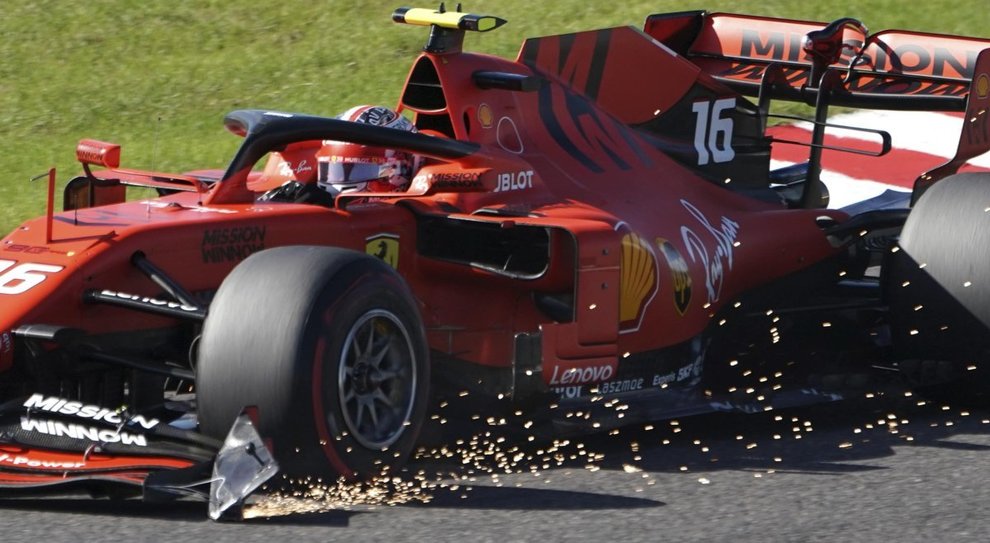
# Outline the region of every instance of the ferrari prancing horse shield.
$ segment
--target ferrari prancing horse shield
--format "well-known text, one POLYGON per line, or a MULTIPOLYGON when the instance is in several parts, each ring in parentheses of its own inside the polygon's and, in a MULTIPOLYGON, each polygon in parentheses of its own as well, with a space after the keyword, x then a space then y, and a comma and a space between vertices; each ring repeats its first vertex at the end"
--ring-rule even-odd
POLYGON ((399 250, 399 236, 394 234, 386 234, 382 233, 366 238, 366 253, 380 259, 396 270, 398 266, 399 250))

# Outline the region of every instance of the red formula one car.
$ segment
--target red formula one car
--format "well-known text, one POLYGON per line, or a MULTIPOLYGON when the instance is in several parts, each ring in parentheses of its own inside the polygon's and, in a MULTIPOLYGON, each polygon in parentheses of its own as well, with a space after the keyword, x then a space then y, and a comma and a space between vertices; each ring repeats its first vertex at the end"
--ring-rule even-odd
MULTIPOLYGON (((417 131, 274 111, 234 111, 224 124, 245 140, 226 170, 167 174, 121 169, 118 145, 84 139, 76 150, 85 173, 66 185, 63 211, 28 221, 0 242, 0 485, 17 489, 73 484, 93 489, 129 484, 154 499, 203 491, 217 517, 277 471, 366 477, 403 463, 413 449, 432 400, 460 400, 492 418, 521 410, 546 432, 570 433, 716 410, 756 411, 834 398, 897 377, 919 386, 940 385, 964 375, 978 383, 990 319, 990 273, 985 253, 990 229, 990 176, 955 173, 963 162, 990 149, 990 41, 896 30, 871 34, 854 18, 826 24, 694 11, 648 16, 644 30, 622 27, 525 40, 515 61, 461 51, 466 32, 492 30, 505 21, 466 13, 403 8, 392 15, 399 22, 432 26, 425 51, 415 60, 398 103, 417 131), (829 106, 966 112, 955 159, 918 177, 911 199, 866 203, 853 210, 830 209, 819 177, 829 106), (348 191, 313 201, 295 196, 344 164, 328 159, 324 149, 340 142, 416 155, 419 167, 405 192, 348 191), (770 171, 771 138, 765 134, 771 100, 805 101, 817 111, 807 163, 770 171), (157 188, 159 197, 127 200, 124 190, 133 186, 157 188)), ((884 154, 892 135, 865 128, 877 145, 848 152, 884 154)))

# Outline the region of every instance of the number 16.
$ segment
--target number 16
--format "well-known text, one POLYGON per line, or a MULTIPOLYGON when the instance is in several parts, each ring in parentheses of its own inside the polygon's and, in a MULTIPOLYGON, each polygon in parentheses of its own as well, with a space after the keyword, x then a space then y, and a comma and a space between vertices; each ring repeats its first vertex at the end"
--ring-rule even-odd
POLYGON ((723 117, 724 111, 734 109, 736 104, 736 97, 716 100, 712 102, 695 102, 692 107, 697 116, 694 144, 698 154, 698 166, 706 165, 711 161, 717 163, 727 162, 733 159, 735 155, 732 145, 733 120, 729 117, 723 117), (718 144, 721 135, 721 145, 718 144))
POLYGON ((0 260, 0 281, 0 294, 14 295, 23 293, 44 281, 48 277, 46 273, 55 273, 62 270, 62 266, 49 265, 32 263, 24 263, 7 270, 17 262, 9 260, 0 260))

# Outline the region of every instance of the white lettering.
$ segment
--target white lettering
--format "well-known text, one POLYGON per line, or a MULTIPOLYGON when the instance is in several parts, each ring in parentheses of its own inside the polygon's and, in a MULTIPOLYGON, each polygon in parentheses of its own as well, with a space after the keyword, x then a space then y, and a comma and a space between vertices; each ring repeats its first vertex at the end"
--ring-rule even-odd
POLYGON ((675 379, 675 374, 676 373, 672 372, 664 375, 654 375, 652 383, 654 387, 673 382, 675 379))
POLYGON ((561 371, 560 366, 554 366, 553 373, 549 382, 550 385, 583 384, 603 381, 609 379, 614 373, 614 366, 592 366, 581 368, 568 368, 561 371))
POLYGON ((62 405, 58 412, 64 414, 69 415, 73 415, 78 413, 82 403, 77 401, 70 401, 63 404, 62 405))
POLYGON ((65 469, 77 469, 85 467, 85 462, 54 461, 46 460, 37 460, 24 456, 12 456, 6 453, 0 453, 0 464, 7 464, 15 466, 22 466, 32 468, 43 468, 64 470, 65 469))
POLYGON ((128 422, 130 424, 135 424, 139 425, 148 430, 155 428, 159 423, 159 419, 147 419, 140 415, 138 415, 131 418, 128 422))
POLYGON ((126 445, 133 445, 143 447, 147 446, 146 436, 108 429, 104 429, 77 424, 40 420, 21 417, 21 430, 28 431, 59 437, 66 437, 72 439, 104 443, 122 443, 126 445))
POLYGON ((28 419, 22 418, 21 424, 22 430, 29 431, 33 431, 47 434, 48 432, 45 425, 45 421, 38 420, 34 419, 28 419))
POLYGON ((514 173, 502 173, 497 175, 497 180, 495 192, 503 192, 533 188, 533 179, 534 171, 529 170, 514 173))
POLYGON ((105 296, 111 296, 125 300, 136 301, 144 303, 149 303, 156 306, 166 307, 170 309, 178 309, 184 311, 196 311, 198 308, 194 306, 190 306, 176 302, 160 300, 148 297, 108 290, 104 290, 100 293, 105 296))
POLYGON ((426 191, 429 187, 429 177, 423 174, 419 174, 413 179, 410 191, 416 193, 421 193, 426 191))
POLYGON ((580 397, 582 388, 581 386, 572 386, 568 387, 557 387, 553 389, 554 393, 558 394, 561 399, 571 399, 580 397))
POLYGON ((56 273, 62 270, 64 266, 30 263, 25 263, 15 266, 16 262, 11 260, 0 260, 0 282, 0 294, 14 295, 21 294, 40 284, 48 278, 48 274, 56 273))
POLYGON ((70 401, 57 397, 46 397, 41 394, 35 393, 24 402, 23 406, 29 410, 50 412, 117 425, 123 423, 127 425, 139 425, 146 429, 153 429, 161 422, 154 418, 149 419, 139 415, 130 418, 125 421, 120 412, 95 405, 91 405, 76 401, 70 401))
POLYGON ((682 205, 702 226, 715 240, 715 253, 710 253, 699 235, 687 226, 681 226, 682 237, 692 262, 700 262, 705 270, 706 278, 705 284, 709 303, 713 303, 719 299, 726 271, 725 266, 731 271, 733 264, 733 251, 740 225, 734 221, 723 216, 721 219, 720 228, 716 229, 702 212, 690 203, 682 199, 682 205))
POLYGON ((604 395, 633 391, 643 389, 644 378, 634 378, 625 380, 603 383, 598 386, 598 393, 604 395))
POLYGON ((80 408, 77 413, 79 417, 85 418, 89 418, 94 419, 98 418, 100 411, 100 407, 93 405, 85 405, 80 408))
POLYGON ((312 167, 308 165, 308 161, 304 159, 297 165, 294 171, 297 174, 308 172, 312 171, 312 167))
POLYGON ((736 98, 725 98, 709 102, 697 102, 692 105, 692 111, 697 115, 696 120, 694 143, 698 156, 698 166, 704 166, 710 162, 721 163, 730 161, 736 156, 732 145, 733 121, 731 117, 722 115, 727 110, 734 109, 736 105, 736 98))
POLYGON ((679 382, 691 378, 700 377, 703 369, 703 360, 700 356, 696 361, 679 369, 677 372, 677 381, 679 382))
POLYGON ((53 411, 55 405, 60 399, 56 397, 46 398, 40 394, 34 394, 22 405, 29 409, 35 409, 47 411, 53 411))
POLYGON ((95 427, 86 427, 76 424, 69 424, 60 422, 56 422, 54 435, 64 435, 78 439, 83 439, 91 441, 100 441, 111 442, 113 436, 108 440, 104 440, 100 439, 100 430, 95 427))

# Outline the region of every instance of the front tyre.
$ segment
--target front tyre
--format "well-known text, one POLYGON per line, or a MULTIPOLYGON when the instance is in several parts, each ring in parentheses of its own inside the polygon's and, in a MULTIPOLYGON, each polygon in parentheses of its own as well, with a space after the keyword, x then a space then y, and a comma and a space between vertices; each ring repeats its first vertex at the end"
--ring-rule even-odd
POLYGON ((415 303, 400 275, 381 261, 362 253, 335 248, 313 247, 283 247, 260 252, 246 259, 227 277, 214 299, 204 328, 197 371, 197 397, 201 430, 211 436, 222 437, 243 406, 257 406, 261 436, 272 439, 274 454, 288 475, 342 475, 349 478, 368 478, 401 464, 411 453, 425 415, 429 383, 429 362, 425 335, 415 303))

